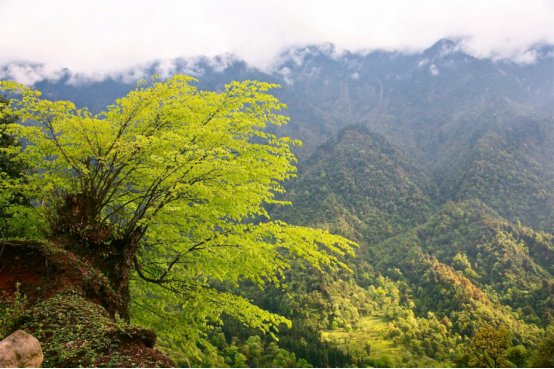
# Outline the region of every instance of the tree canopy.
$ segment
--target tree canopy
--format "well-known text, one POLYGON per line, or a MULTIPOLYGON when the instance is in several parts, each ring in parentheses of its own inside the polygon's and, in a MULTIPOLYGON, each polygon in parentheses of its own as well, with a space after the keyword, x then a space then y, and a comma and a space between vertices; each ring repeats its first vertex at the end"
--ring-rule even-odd
POLYGON ((287 320, 256 307, 246 299, 231 291, 243 281, 261 286, 268 282, 279 283, 284 271, 294 259, 302 259, 318 267, 346 267, 338 259, 339 255, 352 254, 354 243, 324 231, 290 225, 270 218, 266 210, 267 204, 287 204, 276 199, 276 194, 284 191, 282 182, 295 175, 295 159, 290 147, 301 143, 272 133, 269 127, 287 124, 288 117, 281 112, 286 106, 268 92, 277 85, 253 81, 227 84, 222 92, 203 91, 195 87, 193 78, 179 75, 163 82, 145 82, 96 116, 68 101, 50 101, 40 98, 39 92, 14 82, 2 82, 0 87, 14 99, 4 114, 18 115, 20 121, 6 123, 6 131, 24 146, 10 145, 2 150, 28 169, 20 184, 36 206, 35 211, 43 213, 50 223, 50 236, 65 236, 79 244, 79 249, 103 270, 121 300, 112 311, 124 316, 131 310, 135 318, 151 326, 166 326, 173 336, 173 342, 191 351, 201 337, 205 324, 218 322, 222 314, 228 314, 249 325, 268 331, 287 320))

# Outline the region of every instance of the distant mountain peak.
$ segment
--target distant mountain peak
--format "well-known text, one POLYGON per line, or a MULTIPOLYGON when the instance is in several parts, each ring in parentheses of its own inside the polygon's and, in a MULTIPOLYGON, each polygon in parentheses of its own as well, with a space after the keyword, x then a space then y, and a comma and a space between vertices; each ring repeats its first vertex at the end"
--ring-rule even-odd
POLYGON ((321 57, 328 58, 332 58, 336 56, 336 49, 334 44, 330 43, 323 43, 321 44, 310 44, 303 46, 289 48, 283 51, 279 56, 277 64, 282 66, 285 65, 292 65, 299 66, 303 65, 306 61, 316 59, 321 57))
POLYGON ((424 51, 423 54, 428 57, 444 57, 448 55, 459 53, 463 53, 462 48, 462 40, 460 39, 454 40, 456 39, 443 38, 438 41, 429 48, 424 51))

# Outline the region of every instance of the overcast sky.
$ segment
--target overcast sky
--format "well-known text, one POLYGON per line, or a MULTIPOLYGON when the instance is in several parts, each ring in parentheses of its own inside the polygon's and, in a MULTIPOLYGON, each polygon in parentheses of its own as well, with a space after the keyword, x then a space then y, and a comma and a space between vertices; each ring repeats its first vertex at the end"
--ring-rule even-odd
POLYGON ((201 0, 181 1, 173 0, 0 0, 0 64, 18 61, 24 61, 44 63, 49 71, 64 67, 76 72, 88 74, 110 73, 141 64, 151 60, 232 53, 256 66, 269 67, 283 48, 311 43, 331 42, 340 50, 370 50, 378 48, 412 51, 424 49, 443 37, 465 37, 465 50, 477 56, 517 57, 531 44, 539 42, 554 43, 554 0, 459 0, 401 1, 384 0, 366 1, 342 0, 201 0))

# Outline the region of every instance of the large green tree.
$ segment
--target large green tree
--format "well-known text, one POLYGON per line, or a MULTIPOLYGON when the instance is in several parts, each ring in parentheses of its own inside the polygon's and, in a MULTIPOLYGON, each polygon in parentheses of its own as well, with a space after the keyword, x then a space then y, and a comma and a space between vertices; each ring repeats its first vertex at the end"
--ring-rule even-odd
POLYGON ((176 76, 164 82, 154 81, 142 84, 96 116, 68 101, 50 101, 40 98, 39 92, 13 82, 1 82, 2 89, 13 97, 8 113, 19 116, 21 121, 8 124, 9 134, 25 143, 23 148, 13 147, 11 153, 18 161, 30 167, 25 180, 36 203, 41 205, 50 220, 52 236, 66 240, 67 244, 100 268, 109 280, 111 287, 120 300, 102 302, 112 312, 127 318, 129 314, 130 280, 135 277, 133 310, 147 324, 178 324, 160 315, 173 312, 189 323, 216 320, 226 312, 251 325, 267 330, 285 320, 255 307, 247 300, 228 291, 245 280, 260 286, 269 281, 277 283, 292 259, 301 258, 318 267, 342 265, 336 256, 352 252, 353 242, 323 231, 300 227, 269 219, 264 206, 277 203, 276 194, 284 191, 281 182, 295 175, 295 159, 289 147, 300 142, 270 133, 267 127, 287 124, 288 117, 281 112, 286 106, 268 92, 276 85, 252 81, 230 83, 221 93, 196 89, 192 77, 176 76))

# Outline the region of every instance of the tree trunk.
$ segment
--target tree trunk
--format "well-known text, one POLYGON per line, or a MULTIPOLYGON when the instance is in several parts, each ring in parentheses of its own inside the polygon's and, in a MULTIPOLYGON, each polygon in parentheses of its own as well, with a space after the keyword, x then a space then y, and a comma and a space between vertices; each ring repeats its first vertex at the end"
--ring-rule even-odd
POLYGON ((136 254, 142 233, 140 230, 136 230, 132 235, 127 238, 120 240, 114 242, 115 249, 105 262, 104 268, 100 268, 107 276, 115 295, 120 298, 112 309, 108 309, 113 315, 117 314, 122 318, 129 322, 129 308, 130 298, 129 281, 133 266, 133 261, 136 254))
POLYGON ((143 231, 139 226, 123 237, 114 237, 109 227, 98 223, 95 208, 95 200, 89 196, 80 194, 67 196, 64 205, 59 208, 57 217, 51 227, 56 234, 69 236, 72 241, 69 247, 80 256, 99 270, 108 278, 110 291, 105 288, 103 284, 99 287, 92 290, 91 294, 96 294, 99 301, 112 316, 118 315, 127 321, 129 320, 129 304, 130 300, 129 281, 134 259, 143 231))

